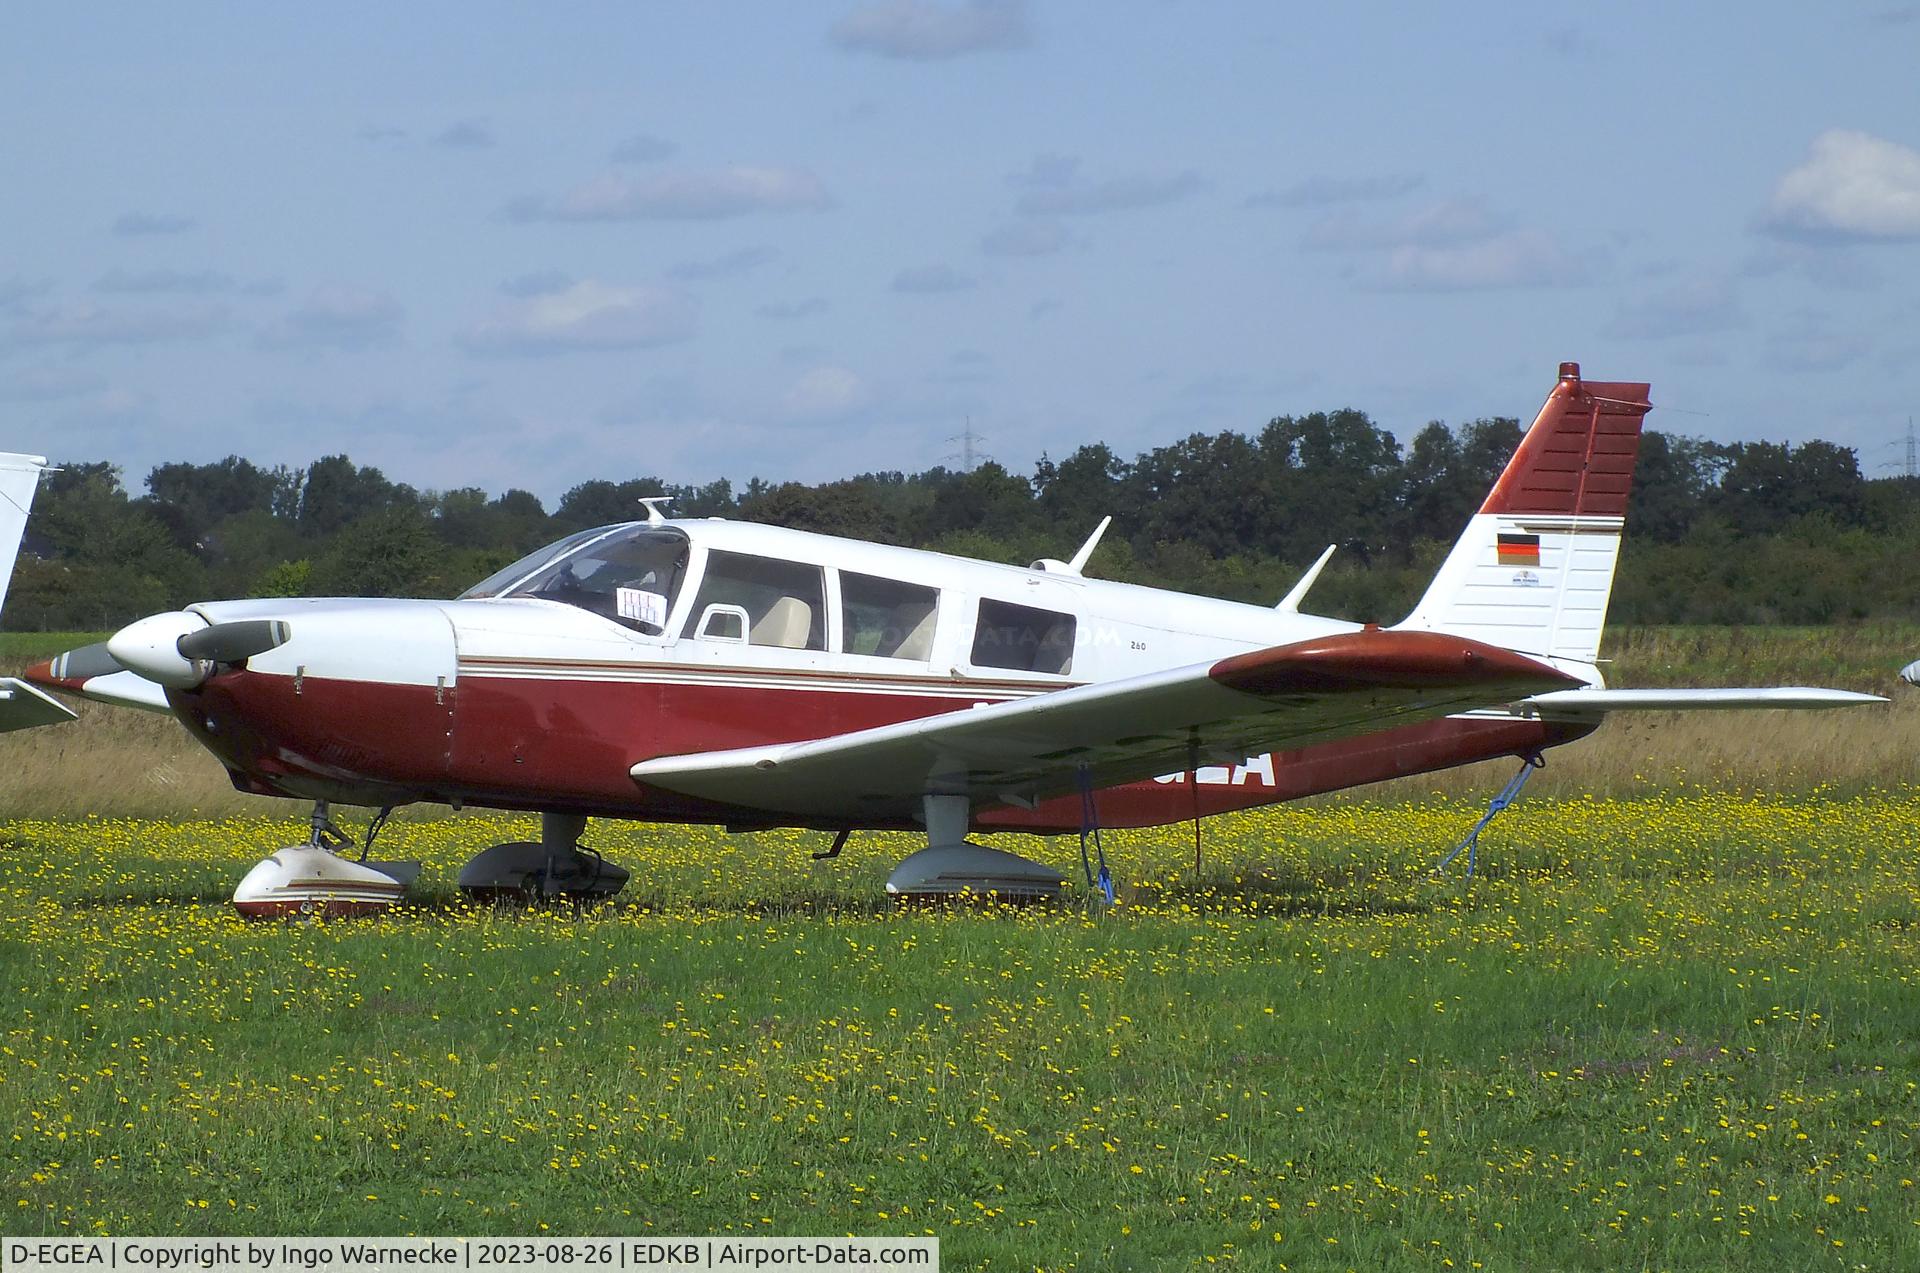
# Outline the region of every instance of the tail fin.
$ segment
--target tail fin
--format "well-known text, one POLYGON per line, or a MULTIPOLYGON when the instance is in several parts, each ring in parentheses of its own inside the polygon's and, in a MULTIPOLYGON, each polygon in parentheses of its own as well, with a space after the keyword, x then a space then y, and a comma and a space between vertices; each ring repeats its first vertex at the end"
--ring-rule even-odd
POLYGON ((1545 658, 1591 665, 1597 658, 1644 416, 1650 408, 1648 384, 1582 381, 1577 363, 1562 363, 1559 380, 1511 460, 1437 574, 1421 602, 1399 628, 1444 631, 1545 658))
POLYGON ((40 474, 47 465, 43 457, 0 452, 0 608, 4 602, 40 474))

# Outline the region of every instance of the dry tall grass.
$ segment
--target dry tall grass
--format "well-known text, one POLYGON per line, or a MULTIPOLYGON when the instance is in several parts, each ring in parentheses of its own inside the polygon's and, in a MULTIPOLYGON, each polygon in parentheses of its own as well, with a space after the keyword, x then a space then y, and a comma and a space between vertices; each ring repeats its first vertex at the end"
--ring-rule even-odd
POLYGON ((82 718, 70 724, 0 735, 0 817, 145 816, 175 818, 197 815, 215 817, 237 812, 268 813, 278 804, 294 810, 295 804, 235 792, 222 766, 193 740, 171 716, 89 703, 72 703, 82 718))

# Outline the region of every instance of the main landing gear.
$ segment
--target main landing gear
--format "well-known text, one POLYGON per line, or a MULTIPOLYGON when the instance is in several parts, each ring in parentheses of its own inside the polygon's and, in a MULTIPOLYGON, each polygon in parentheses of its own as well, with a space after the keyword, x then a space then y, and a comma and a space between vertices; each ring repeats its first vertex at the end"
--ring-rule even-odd
POLYGON ((309 841, 282 849, 252 867, 234 892, 232 903, 240 914, 249 918, 338 917, 381 912, 400 900, 422 868, 418 861, 393 862, 367 861, 366 854, 390 810, 383 811, 370 826, 358 860, 343 857, 341 850, 352 848, 352 841, 332 822, 327 801, 317 801, 311 816, 309 841))
POLYGON ((1064 889, 1065 877, 1047 866, 1012 853, 967 842, 970 803, 965 795, 926 795, 923 807, 929 845, 901 861, 886 881, 886 893, 902 901, 943 901, 964 893, 984 898, 1023 902, 1058 899, 1064 889))
POLYGON ((560 897, 582 903, 599 902, 619 892, 629 879, 629 872, 577 842, 588 820, 582 815, 543 813, 540 841, 505 842, 485 850, 469 861, 459 874, 458 886, 469 897, 483 901, 535 901, 560 897))

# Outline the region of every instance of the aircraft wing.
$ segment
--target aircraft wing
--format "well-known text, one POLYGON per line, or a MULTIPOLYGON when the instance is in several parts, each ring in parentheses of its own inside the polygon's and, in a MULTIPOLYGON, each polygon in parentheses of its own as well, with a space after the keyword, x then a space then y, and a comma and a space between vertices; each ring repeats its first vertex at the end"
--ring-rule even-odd
POLYGON ((1438 633, 1363 630, 1280 646, 1113 682, 1097 683, 810 741, 650 759, 632 766, 635 782, 740 807, 792 815, 918 816, 926 794, 966 794, 979 804, 1025 805, 1077 790, 1083 766, 1096 789, 1270 750, 1294 748, 1516 700, 1581 682, 1531 658, 1466 638, 1438 633))
POLYGON ((77 714, 46 693, 18 678, 0 678, 0 733, 4 733, 77 719, 77 714))
POLYGON ((1553 719, 1587 720, 1622 711, 1676 711, 1782 709, 1793 710, 1826 709, 1886 702, 1884 697, 1847 691, 1805 687, 1769 687, 1759 688, 1667 689, 1572 689, 1536 695, 1519 705, 1553 719))

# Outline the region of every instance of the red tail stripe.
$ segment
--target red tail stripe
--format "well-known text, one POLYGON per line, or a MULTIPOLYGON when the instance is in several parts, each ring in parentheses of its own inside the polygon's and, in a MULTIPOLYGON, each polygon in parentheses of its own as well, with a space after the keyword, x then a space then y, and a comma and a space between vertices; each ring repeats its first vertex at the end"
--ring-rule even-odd
POLYGON ((1649 385, 1643 383, 1585 382, 1569 376, 1557 384, 1480 511, 1484 513, 1508 513, 1620 515, 1625 514, 1644 416, 1650 408, 1649 385))

